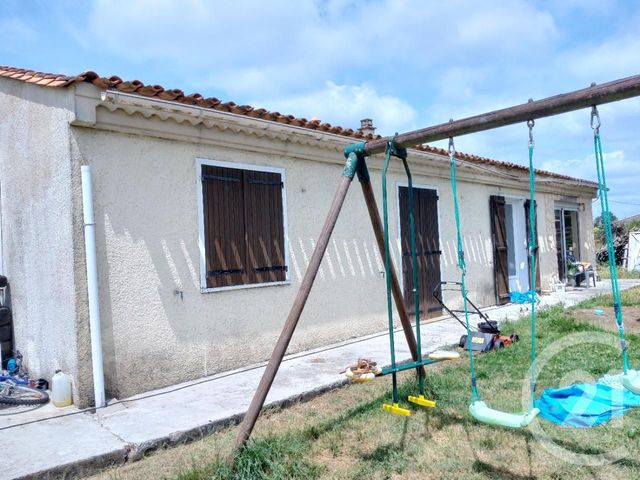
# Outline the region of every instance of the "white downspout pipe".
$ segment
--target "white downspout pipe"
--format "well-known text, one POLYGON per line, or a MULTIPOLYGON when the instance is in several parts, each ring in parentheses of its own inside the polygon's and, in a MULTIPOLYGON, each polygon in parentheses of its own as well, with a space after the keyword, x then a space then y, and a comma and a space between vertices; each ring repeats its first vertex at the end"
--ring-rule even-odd
POLYGON ((84 227, 86 262, 90 328, 94 391, 95 407, 102 407, 106 405, 104 382, 103 360, 100 316, 95 234, 95 225, 93 207, 92 180, 91 169, 89 165, 82 165, 81 170, 84 227))

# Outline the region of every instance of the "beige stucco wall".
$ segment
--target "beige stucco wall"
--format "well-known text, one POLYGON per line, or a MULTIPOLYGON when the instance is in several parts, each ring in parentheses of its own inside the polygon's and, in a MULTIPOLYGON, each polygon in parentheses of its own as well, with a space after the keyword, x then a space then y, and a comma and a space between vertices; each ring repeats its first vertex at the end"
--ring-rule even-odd
MULTIPOLYGON (((267 358, 296 292, 323 221, 324 205, 328 205, 340 171, 338 166, 283 157, 76 128, 74 132, 84 161, 93 167, 105 363, 105 373, 112 393, 119 396, 260 361, 267 358), (290 250, 290 284, 201 294, 199 268, 196 157, 260 165, 278 166, 285 169, 290 250)), ((364 206, 360 201, 357 190, 353 189, 346 200, 344 216, 340 219, 316 285, 311 294, 291 347, 295 351, 383 329, 384 282, 364 206)))
MULTIPOLYGON (((57 367, 73 374, 76 398, 84 405, 90 401, 92 388, 79 174, 82 163, 93 167, 105 372, 109 394, 119 397, 265 360, 269 355, 296 293, 342 171, 341 140, 333 136, 203 111, 185 114, 184 107, 112 105, 89 84, 67 89, 48 89, 8 80, 0 81, 0 115, 11 120, 0 126, 4 270, 12 282, 18 345, 35 375, 50 376, 57 367), (285 170, 291 282, 285 285, 201 293, 198 241, 196 158, 278 167, 285 170)), ((350 192, 289 351, 293 352, 383 330, 386 326, 383 268, 356 180, 350 192)), ((528 196, 527 178, 516 180, 461 166, 459 194, 468 270, 468 287, 473 301, 482 306, 494 304, 493 264, 489 212, 489 195, 528 196)), ((457 280, 455 236, 447 160, 430 154, 410 155, 415 184, 438 189, 443 280, 457 280)), ((553 205, 568 190, 565 184, 543 183, 538 191, 540 244, 543 288, 547 289, 556 269, 553 205)), ((584 204, 580 220, 583 248, 593 256, 590 190, 573 188, 577 203, 584 204)), ((389 177, 391 237, 395 240, 394 259, 398 260, 397 186, 406 180, 395 164, 389 177)), ((370 158, 369 163, 375 192, 379 198, 381 158, 370 158)), ((451 292, 444 299, 455 307, 460 299, 451 292)))
POLYGON ((88 327, 76 304, 78 291, 83 289, 82 264, 77 263, 76 252, 79 240, 74 202, 79 186, 72 168, 72 149, 69 133, 69 122, 73 119, 74 99, 73 90, 49 89, 10 79, 0 79, 0 164, 3 272, 10 280, 16 347, 21 353, 32 377, 50 378, 58 368, 72 375, 75 400, 82 406, 87 403, 92 388, 90 356, 88 342, 88 327))
MULTIPOLYGON (((147 389, 207 375, 268 359, 297 290, 343 168, 340 151, 291 145, 274 138, 242 138, 242 134, 220 133, 219 145, 84 128, 72 128, 82 161, 93 167, 105 363, 108 389, 114 396, 126 396, 147 389), (273 166, 285 169, 290 260, 290 285, 201 293, 198 241, 198 206, 196 162, 198 158, 254 165, 273 166), (224 147, 225 139, 238 144, 251 144, 251 148, 224 147)), ((357 180, 351 189, 289 351, 293 352, 382 330, 386 327, 383 265, 378 254, 357 180)), ((490 178, 483 172, 462 168, 459 195, 468 265, 468 289, 478 305, 494 304, 493 264, 489 214, 489 195, 496 194, 528 195, 528 182, 498 188, 502 177, 490 178)), ((452 200, 446 161, 432 162, 412 158, 415 184, 438 189, 443 279, 457 280, 452 200)), ((160 120, 98 109, 98 122, 112 125, 137 123, 142 130, 161 131, 160 120)), ((405 181, 401 171, 393 168, 390 177, 392 239, 398 239, 397 186, 405 181)), ((373 184, 380 199, 380 158, 369 159, 373 184)), ((196 126, 174 125, 176 131, 199 130, 196 126)), ((546 222, 540 222, 540 237, 548 236, 546 222)), ((543 272, 550 266, 543 246, 543 272)), ((453 293, 444 298, 455 305, 459 300, 453 293)), ((538 201, 546 208, 546 194, 541 193, 538 201)))

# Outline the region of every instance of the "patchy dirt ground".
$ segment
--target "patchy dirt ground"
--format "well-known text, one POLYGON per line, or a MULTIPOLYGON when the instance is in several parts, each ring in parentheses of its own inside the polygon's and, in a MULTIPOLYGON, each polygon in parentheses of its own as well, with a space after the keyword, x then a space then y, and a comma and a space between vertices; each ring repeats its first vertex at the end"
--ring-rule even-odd
MULTIPOLYGON (((614 314, 614 309, 611 307, 599 307, 590 309, 579 309, 570 313, 577 321, 584 321, 608 330, 617 331, 617 326, 614 314), (593 311, 598 309, 604 311, 604 315, 596 315, 593 311)), ((640 307, 623 307, 623 316, 625 331, 633 333, 640 334, 640 307)))
MULTIPOLYGON (((176 480, 250 479, 403 480, 461 479, 478 480, 511 479, 516 480, 582 478, 609 480, 640 477, 640 409, 631 410, 619 425, 610 424, 590 429, 572 429, 536 420, 538 430, 502 429, 476 422, 467 413, 470 394, 468 359, 428 366, 427 393, 439 403, 436 409, 418 409, 405 404, 415 412, 411 417, 396 417, 383 412, 380 405, 390 400, 390 378, 362 384, 352 384, 288 408, 267 410, 260 416, 244 465, 255 465, 248 475, 217 470, 218 461, 230 453, 238 427, 232 426, 191 443, 152 452, 141 460, 112 468, 94 476, 91 480, 171 479, 176 480), (612 455, 622 446, 628 453, 623 459, 612 455)), ((476 366, 482 394, 496 408, 518 412, 522 407, 520 392, 529 366, 529 317, 512 326, 521 333, 521 341, 507 349, 478 356, 476 366)), ((611 297, 603 296, 584 303, 592 306, 578 310, 549 309, 540 313, 537 343, 540 352, 562 336, 586 330, 567 319, 568 314, 580 321, 615 330, 614 309, 600 306, 611 304, 611 297), (604 316, 594 315, 593 309, 604 309, 604 316)), ((618 365, 618 351, 607 347, 580 345, 559 355, 547 364, 541 388, 560 385, 564 378, 576 371, 594 376, 607 372, 611 365, 618 365)), ((640 288, 623 292, 623 301, 634 306, 624 308, 625 324, 630 332, 640 332, 640 288)), ((403 372, 399 377, 402 399, 416 391, 414 372, 403 372)), ((640 364, 640 351, 632 349, 630 355, 633 365, 640 364)))

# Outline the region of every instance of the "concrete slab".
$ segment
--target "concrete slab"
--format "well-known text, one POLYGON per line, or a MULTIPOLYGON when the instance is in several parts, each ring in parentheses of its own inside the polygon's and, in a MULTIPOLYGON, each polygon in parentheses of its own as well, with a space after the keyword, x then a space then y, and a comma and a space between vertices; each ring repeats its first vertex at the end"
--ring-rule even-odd
MULTIPOLYGON (((10 479, 27 478, 66 478, 83 475, 103 466, 126 461, 128 450, 126 443, 119 439, 98 423, 92 414, 79 414, 14 428, 0 432, 0 448, 6 459, 2 468, 2 478, 10 479)), ((77 410, 73 408, 57 409, 51 403, 39 409, 16 415, 0 417, 0 427, 11 425, 21 422, 40 419, 72 412, 77 410)), ((11 409, 3 409, 3 416, 11 409)))
MULTIPOLYGON (((52 476, 65 472, 75 475, 110 462, 129 461, 137 459, 147 450, 163 444, 171 444, 197 438, 220 426, 237 421, 246 410, 264 369, 264 365, 257 365, 129 398, 123 404, 111 406, 94 414, 83 414, 4 430, 0 436, 0 451, 12 452, 12 460, 2 471, 10 478, 20 478, 49 472, 52 476), (14 448, 18 445, 30 447, 14 448)), ((341 370, 360 356, 370 357, 385 365, 390 362, 387 336, 385 332, 286 357, 267 399, 267 404, 284 403, 330 389, 346 382, 341 370)), ((425 324, 422 330, 424 353, 449 345, 456 344, 465 329, 452 318, 425 324)), ((541 307, 562 303, 568 307, 595 295, 608 292, 609 282, 600 282, 597 288, 579 289, 542 296, 541 307)), ((529 306, 507 305, 482 309, 494 320, 513 320, 529 312, 529 306)), ((0 417, 0 427, 52 415, 56 407, 48 406, 42 409, 10 417, 0 417)), ((400 331, 397 336, 397 359, 408 360, 411 355, 400 331)), ((632 280, 620 280, 621 290, 640 284, 632 280)))

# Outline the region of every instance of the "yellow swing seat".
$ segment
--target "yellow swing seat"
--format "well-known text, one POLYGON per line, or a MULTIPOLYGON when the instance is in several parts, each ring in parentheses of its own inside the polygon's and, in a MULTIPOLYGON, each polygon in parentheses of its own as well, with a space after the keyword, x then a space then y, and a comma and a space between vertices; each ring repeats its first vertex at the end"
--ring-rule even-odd
POLYGON ((422 395, 421 394, 417 396, 408 396, 408 401, 417 405, 419 405, 425 407, 434 408, 436 407, 436 403, 434 400, 430 400, 426 398, 422 395))
POLYGON ((383 410, 396 415, 405 416, 411 416, 411 410, 400 407, 398 403, 395 403, 389 404, 386 403, 382 405, 383 410))

